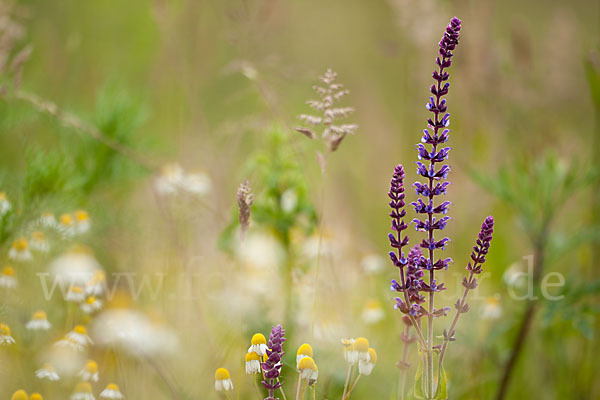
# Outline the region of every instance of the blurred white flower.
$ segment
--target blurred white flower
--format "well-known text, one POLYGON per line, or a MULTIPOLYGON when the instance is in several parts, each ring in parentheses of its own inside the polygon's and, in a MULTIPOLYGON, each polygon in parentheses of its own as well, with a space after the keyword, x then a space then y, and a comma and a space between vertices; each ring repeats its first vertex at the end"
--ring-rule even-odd
POLYGON ((16 288, 18 284, 15 271, 11 266, 7 266, 2 270, 2 274, 0 276, 0 287, 3 288, 12 289, 16 288))
POLYGON ((106 281, 105 272, 99 269, 94 276, 86 285, 85 289, 85 293, 90 296, 94 296, 98 297, 104 294, 104 286, 106 281))
POLYGON ((209 193, 211 189, 212 184, 210 179, 207 174, 200 172, 195 173, 191 173, 184 175, 183 179, 181 183, 181 189, 189 193, 196 195, 205 195, 209 193))
POLYGON ((65 300, 68 302, 81 303, 85 300, 86 296, 84 290, 81 288, 77 286, 71 286, 68 291, 65 300))
POLYGON ((374 299, 370 299, 372 300, 368 300, 362 313, 363 321, 367 324, 374 324, 380 321, 384 318, 385 314, 380 302, 374 299))
POLYGON ((46 212, 42 213, 39 220, 39 224, 45 227, 52 228, 57 228, 58 224, 54 214, 50 212, 46 212))
POLYGON ((75 221, 74 230, 78 233, 82 234, 88 232, 91 226, 90 218, 88 213, 83 210, 78 210, 74 212, 75 221))
POLYGON ((102 312, 94 318, 92 329, 98 345, 108 347, 118 347, 122 350, 134 356, 149 355, 169 354, 175 351, 177 346, 178 341, 174 332, 170 329, 162 324, 154 322, 145 315, 137 311, 126 309, 110 309, 102 312))
POLYGON ((7 214, 12 208, 12 206, 5 193, 4 192, 0 192, 0 217, 1 217, 7 214))
POLYGON ((6 325, 0 323, 0 345, 10 345, 15 343, 15 341, 11 334, 10 328, 6 325))
POLYGON ((71 214, 64 213, 59 217, 59 221, 57 225, 57 230, 62 233, 65 238, 70 238, 74 236, 77 231, 74 218, 71 214))
POLYGON ((65 346, 50 346, 41 356, 53 367, 52 369, 61 377, 71 377, 76 375, 85 363, 85 354, 71 346, 67 345, 65 346))
POLYGON ((39 310, 34 312, 30 321, 26 325, 26 329, 31 330, 42 330, 46 331, 50 329, 52 325, 50 323, 47 319, 47 314, 43 310, 39 310))
POLYGON ((113 383, 111 383, 107 385, 105 389, 101 392, 99 397, 102 399, 114 399, 119 400, 124 399, 124 397, 120 391, 118 386, 113 383))
POLYGON ((103 303, 102 301, 94 296, 90 296, 85 299, 85 301, 80 304, 80 307, 83 312, 87 314, 92 314, 102 309, 103 303))
POLYGON ((292 213, 296 209, 298 202, 298 197, 294 189, 288 189, 281 195, 281 208, 284 212, 288 213, 292 213))
POLYGON ((46 253, 50 251, 50 245, 44 233, 40 231, 35 231, 31 233, 30 243, 30 247, 35 251, 46 253))
POLYGON ((23 262, 32 260, 33 257, 29 249, 28 241, 24 238, 19 238, 13 242, 8 253, 9 260, 10 259, 23 262))
POLYGON ((70 400, 95 400, 92 390, 91 385, 87 382, 81 382, 76 385, 73 393, 70 397, 70 400))
POLYGON ((492 296, 484 300, 484 304, 481 313, 482 318, 487 319, 499 319, 502 315, 502 307, 500 302, 498 296, 492 296))
POLYGON ((99 378, 98 370, 98 366, 96 362, 92 360, 88 360, 83 368, 78 374, 84 382, 85 381, 98 382, 99 378))
POLYGON ((372 348, 368 348, 368 357, 364 360, 360 360, 359 363, 359 373, 366 376, 370 375, 377 361, 377 355, 376 351, 372 348))
POLYGON ((64 338, 54 344, 55 347, 65 347, 81 351, 85 349, 89 345, 94 343, 88 335, 85 327, 81 325, 76 325, 74 329, 66 334, 64 338))
POLYGON ((368 274, 375 274, 385 269, 385 263, 384 259, 380 256, 375 254, 370 254, 362 258, 361 265, 364 271, 368 274))
POLYGON ((525 265, 521 262, 515 262, 504 272, 502 278, 507 286, 511 286, 517 289, 521 289, 525 287, 528 279, 526 272, 525 265))
POLYGON ((179 164, 175 163, 171 163, 162 167, 159 176, 155 180, 155 188, 159 194, 175 194, 179 190, 180 186, 184 179, 184 170, 179 164))
POLYGON ((35 374, 37 378, 42 379, 40 380, 46 379, 50 381, 57 381, 61 378, 60 377, 54 368, 50 363, 45 363, 42 367, 42 368, 35 371, 35 374))
POLYGON ((75 286, 83 287, 96 276, 98 272, 102 270, 101 266, 93 256, 90 250, 84 247, 78 246, 64 253, 50 263, 49 268, 51 274, 60 284, 77 285, 75 286))

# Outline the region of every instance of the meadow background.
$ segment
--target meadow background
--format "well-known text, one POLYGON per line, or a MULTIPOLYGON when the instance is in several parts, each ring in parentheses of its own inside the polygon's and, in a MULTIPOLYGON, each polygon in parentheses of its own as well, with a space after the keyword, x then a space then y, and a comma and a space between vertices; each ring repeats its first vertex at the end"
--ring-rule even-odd
MULTIPOLYGON (((0 398, 8 399, 15 390, 39 391, 49 400, 67 397, 76 379, 43 385, 32 373, 41 366, 44 350, 71 328, 68 311, 58 297, 46 302, 36 273, 46 271, 49 262, 76 243, 89 247, 106 272, 109 285, 112 273, 134 273, 137 286, 145 273, 159 291, 133 296, 121 280, 117 305, 107 299, 105 307, 127 307, 142 312, 171 336, 152 357, 140 357, 110 346, 90 348, 88 356, 98 361, 101 379, 94 392, 114 380, 127 398, 219 399, 214 389, 214 369, 227 366, 235 384, 234 399, 258 398, 252 382, 243 372, 243 359, 253 332, 268 334, 272 325, 293 319, 294 332, 284 348, 292 357, 300 343, 311 342, 319 368, 318 398, 339 398, 346 372, 340 338, 366 336, 380 356, 372 375, 360 381, 353 399, 396 399, 402 345, 400 312, 393 310, 389 282, 397 273, 387 260, 389 224, 387 190, 395 164, 404 163, 409 184, 415 180, 415 148, 428 116, 425 108, 439 39, 447 22, 456 14, 464 23, 452 70, 448 102, 452 115, 450 199, 452 220, 445 232, 453 239, 446 253, 456 261, 442 276, 448 286, 446 304, 453 305, 473 242, 484 217, 493 213, 497 224, 482 283, 461 323, 446 359, 451 399, 493 399, 527 301, 512 300, 507 291, 506 270, 524 268, 523 258, 534 253, 522 207, 536 209, 538 199, 525 189, 511 199, 501 195, 505 182, 494 177, 502 167, 513 168, 522 188, 535 186, 550 168, 528 175, 525 168, 543 159, 560 170, 574 164, 578 175, 592 176, 600 149, 600 70, 599 41, 600 5, 594 1, 433 1, 429 0, 233 1, 36 1, 2 2, 0 50, 5 61, 30 45, 31 55, 21 66, 3 68, 0 108, 0 187, 15 208, 11 221, 4 221, 0 237, 4 262, 12 242, 26 233, 30 222, 48 209, 57 214, 85 208, 93 224, 90 232, 68 241, 56 237, 50 253, 16 267, 19 289, 2 293, 1 319, 11 327, 17 348, 0 348, 0 398), (323 177, 315 157, 316 144, 294 131, 298 115, 310 112, 304 101, 314 97, 311 87, 328 67, 334 69, 350 93, 343 102, 357 109, 349 119, 360 126, 330 157, 323 177), (306 207, 292 227, 291 244, 281 244, 276 215, 263 210, 263 219, 253 220, 244 244, 238 241, 236 189, 247 178, 259 204, 269 189, 278 188, 278 169, 290 168, 297 199, 306 207), (199 194, 160 195, 155 188, 163 166, 173 162, 210 180, 210 188, 199 194), (33 310, 43 307, 54 327, 46 336, 33 337, 23 328, 33 310), (109 138, 108 143, 65 121, 71 113, 109 138), (47 113, 26 94, 55 103, 58 111, 47 113), (294 271, 287 282, 281 268, 292 253, 294 271), (284 316, 286 292, 294 299, 294 316, 284 316), (363 314, 369 305, 383 313, 375 323, 363 314), (317 307, 313 307, 313 281, 318 263, 317 307), (477 183, 483 175, 491 178, 493 188, 477 183)), ((598 179, 588 178, 584 188, 566 190, 571 197, 553 212, 545 271, 562 273, 568 285, 551 291, 565 299, 552 302, 541 299, 506 398, 599 399, 598 179)), ((293 361, 284 366, 283 381, 296 382, 293 361)))

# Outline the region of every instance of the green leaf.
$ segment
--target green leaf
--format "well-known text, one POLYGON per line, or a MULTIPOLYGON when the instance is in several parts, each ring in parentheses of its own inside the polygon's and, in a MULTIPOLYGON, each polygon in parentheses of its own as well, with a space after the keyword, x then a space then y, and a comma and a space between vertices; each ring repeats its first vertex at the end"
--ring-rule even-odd
POLYGON ((434 398, 434 400, 445 400, 448 398, 447 393, 447 379, 445 371, 443 366, 440 366, 440 375, 438 384, 436 392, 434 398))
POLYGON ((423 360, 421 360, 418 367, 415 378, 414 395, 415 399, 425 399, 428 397, 426 397, 423 372, 423 360))

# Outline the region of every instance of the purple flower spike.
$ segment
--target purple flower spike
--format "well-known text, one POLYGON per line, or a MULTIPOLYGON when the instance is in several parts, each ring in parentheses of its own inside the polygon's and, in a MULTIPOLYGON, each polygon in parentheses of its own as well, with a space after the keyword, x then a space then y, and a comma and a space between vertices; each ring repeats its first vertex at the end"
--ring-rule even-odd
POLYGON ((478 238, 471 254, 471 259, 473 263, 469 262, 466 269, 477 274, 481 273, 483 264, 486 260, 486 255, 488 254, 492 238, 494 219, 492 216, 488 216, 484 221, 481 227, 480 233, 478 234, 478 238))
POLYGON ((269 338, 268 345, 269 349, 266 352, 268 359, 261 364, 264 372, 265 380, 261 382, 265 388, 269 390, 269 396, 264 400, 277 400, 274 396, 274 391, 283 385, 278 381, 282 364, 281 360, 284 354, 282 347, 283 344, 286 340, 284 336, 285 335, 285 331, 280 324, 273 327, 269 338))

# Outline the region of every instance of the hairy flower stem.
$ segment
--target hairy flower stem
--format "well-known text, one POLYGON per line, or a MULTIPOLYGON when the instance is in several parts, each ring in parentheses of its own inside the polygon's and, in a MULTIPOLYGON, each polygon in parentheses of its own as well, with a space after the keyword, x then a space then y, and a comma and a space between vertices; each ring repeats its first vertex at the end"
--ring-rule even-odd
MULTIPOLYGON (((496 400, 503 400, 507 393, 514 368, 521 352, 532 323, 535 311, 535 300, 530 300, 520 324, 520 327, 514 342, 511 355, 505 366, 496 397, 496 400)), ((537 287, 541 279, 544 265, 544 255, 547 236, 547 231, 545 228, 540 238, 534 247, 533 282, 533 287, 537 287)))

